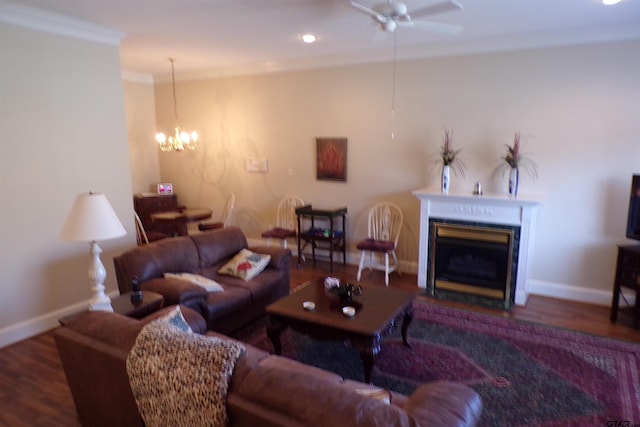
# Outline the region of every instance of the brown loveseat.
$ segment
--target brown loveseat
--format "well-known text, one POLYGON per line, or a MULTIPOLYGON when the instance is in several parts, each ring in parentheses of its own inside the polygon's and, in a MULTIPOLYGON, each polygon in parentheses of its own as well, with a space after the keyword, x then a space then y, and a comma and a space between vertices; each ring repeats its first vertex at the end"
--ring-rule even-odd
MULTIPOLYGON (((356 392, 371 386, 362 383, 344 380, 335 374, 282 357, 272 355, 244 343, 246 351, 238 361, 232 375, 226 405, 231 427, 295 427, 361 427, 426 427, 431 426, 452 427, 477 425, 482 409, 482 403, 477 393, 465 385, 447 382, 434 382, 423 385, 408 397, 393 393, 390 405, 356 392)), ((142 320, 138 320, 107 312, 88 312, 54 332, 55 340, 82 424, 86 426, 142 426, 143 422, 131 390, 126 369, 126 359, 141 328, 151 320, 174 308, 169 307, 142 320)), ((205 322, 194 312, 182 306, 185 317, 196 332, 201 332, 205 322)), ((213 331, 206 334, 230 339, 213 331)))
POLYGON ((132 280, 136 277, 142 290, 152 291, 164 295, 164 306, 182 304, 199 312, 206 318, 208 329, 228 334, 263 315, 265 307, 272 302, 288 294, 290 289, 290 274, 291 252, 286 248, 261 246, 248 248, 247 239, 239 228, 231 227, 193 235, 166 239, 132 249, 114 258, 114 262, 119 290, 123 293, 132 291, 132 280), (219 268, 245 247, 256 253, 271 255, 271 259, 265 270, 249 281, 218 273, 219 268), (163 273, 192 273, 204 276, 217 282, 224 288, 224 292, 209 292, 201 286, 172 278, 165 278, 163 273))

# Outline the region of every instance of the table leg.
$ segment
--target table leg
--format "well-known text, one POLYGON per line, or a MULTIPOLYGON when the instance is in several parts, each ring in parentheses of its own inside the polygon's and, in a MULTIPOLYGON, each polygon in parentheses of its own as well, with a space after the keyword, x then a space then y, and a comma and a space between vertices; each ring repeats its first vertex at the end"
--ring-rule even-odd
POLYGON ((619 248, 616 266, 616 270, 614 282, 614 286, 612 300, 610 312, 610 320, 612 323, 616 323, 618 315, 619 306, 619 302, 621 287, 621 281, 622 279, 621 274, 623 266, 622 265, 622 255, 619 248))
POLYGON ((277 324, 272 323, 268 325, 266 330, 268 338, 270 339, 274 348, 274 352, 277 356, 282 354, 282 346, 280 338, 281 333, 284 331, 285 327, 277 324))
POLYGON ((404 345, 408 347, 412 347, 408 341, 407 336, 407 331, 409 326, 412 321, 413 317, 413 309, 412 305, 406 309, 403 316, 403 320, 401 328, 401 334, 403 341, 404 345))
POLYGON ((297 216, 297 231, 296 235, 297 239, 297 246, 298 254, 297 267, 300 268, 301 264, 301 239, 300 234, 302 233, 301 226, 301 221, 299 213, 297 216))
POLYGON ((373 368, 381 350, 381 338, 375 338, 368 343, 364 343, 360 342, 355 345, 359 352, 361 358, 363 362, 364 372, 364 383, 371 383, 372 375, 373 368))
POLYGON ((330 219, 330 224, 329 245, 329 256, 330 268, 330 272, 333 273, 333 260, 334 238, 334 237, 333 216, 330 219))

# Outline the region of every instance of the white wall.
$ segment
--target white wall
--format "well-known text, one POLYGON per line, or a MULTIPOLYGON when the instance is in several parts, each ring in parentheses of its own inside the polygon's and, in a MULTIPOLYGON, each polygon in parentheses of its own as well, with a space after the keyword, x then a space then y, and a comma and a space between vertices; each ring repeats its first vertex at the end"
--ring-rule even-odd
MULTIPOLYGON (((534 251, 532 275, 538 293, 606 304, 610 301, 617 243, 625 243, 624 230, 631 174, 640 171, 640 122, 637 115, 640 110, 640 42, 634 41, 408 61, 397 64, 395 120, 391 118, 392 67, 390 63, 177 83, 177 92, 182 128, 198 130, 202 138, 198 152, 160 153, 161 180, 173 182, 181 204, 212 207, 219 214, 228 191, 237 193, 235 222, 253 237, 275 220, 276 203, 282 195, 293 193, 320 207, 348 206, 350 251, 365 233, 366 208, 378 200, 393 200, 403 208, 406 224, 402 234, 399 255, 408 269, 417 262, 418 204, 410 190, 438 183, 439 168, 434 164, 445 126, 454 129, 454 146, 461 148, 466 167, 465 177, 453 177, 452 189, 471 192, 475 181, 481 181, 485 191, 506 192, 506 179, 493 174, 507 143, 511 143, 515 132, 521 132, 523 149, 539 166, 539 180, 523 180, 520 193, 542 193, 545 197, 540 213, 534 251), (348 137, 348 180, 345 184, 315 180, 315 137, 339 136, 348 137), (270 170, 266 175, 245 172, 246 157, 268 158, 270 170)), ((170 84, 157 84, 156 89, 157 123, 169 130, 174 124, 170 84)))
POLYGON ((63 223, 77 194, 91 190, 105 193, 128 232, 127 237, 101 242, 104 263, 107 270, 107 292, 117 291, 112 260, 114 254, 135 244, 132 214, 131 178, 126 135, 124 107, 118 45, 86 41, 27 29, 0 22, 0 55, 7 60, 0 69, 0 87, 1 99, 0 126, 3 136, 0 140, 0 271, 0 346, 56 326, 58 317, 87 306, 91 291, 87 274, 90 260, 89 244, 64 242, 58 238, 63 223))
POLYGON ((130 163, 133 194, 155 191, 155 184, 160 181, 159 160, 159 151, 154 136, 156 132, 155 111, 155 103, 153 83, 150 78, 148 82, 143 79, 125 75, 123 84, 130 163))

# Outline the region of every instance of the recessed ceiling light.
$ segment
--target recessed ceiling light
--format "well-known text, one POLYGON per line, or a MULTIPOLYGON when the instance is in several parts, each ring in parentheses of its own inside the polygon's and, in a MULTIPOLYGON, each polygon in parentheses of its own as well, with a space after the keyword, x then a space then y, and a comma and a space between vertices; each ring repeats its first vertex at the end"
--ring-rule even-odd
POLYGON ((622 0, 602 0, 602 3, 605 5, 614 5, 620 2, 622 0))
POLYGON ((301 38, 306 43, 314 43, 317 39, 317 37, 313 34, 303 34, 301 38))

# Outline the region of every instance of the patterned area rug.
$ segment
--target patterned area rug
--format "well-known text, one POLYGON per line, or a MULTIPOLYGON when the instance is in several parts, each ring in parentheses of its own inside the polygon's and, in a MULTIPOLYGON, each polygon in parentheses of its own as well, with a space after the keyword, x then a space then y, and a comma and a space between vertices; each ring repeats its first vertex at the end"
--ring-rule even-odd
MULTIPOLYGON (((472 387, 482 396, 484 408, 480 426, 542 426, 546 427, 575 426, 640 426, 640 345, 613 340, 530 323, 416 302, 414 320, 409 329, 409 338, 412 348, 405 347, 398 335, 390 336, 384 343, 374 370, 372 383, 409 395, 419 384, 438 379, 462 382, 472 387)), ((336 372, 344 377, 363 381, 363 367, 357 352, 343 343, 319 342, 287 329, 282 338, 284 356, 336 372)), ((245 332, 243 340, 265 350, 272 351, 271 342, 266 338, 263 322, 261 326, 245 332)))

